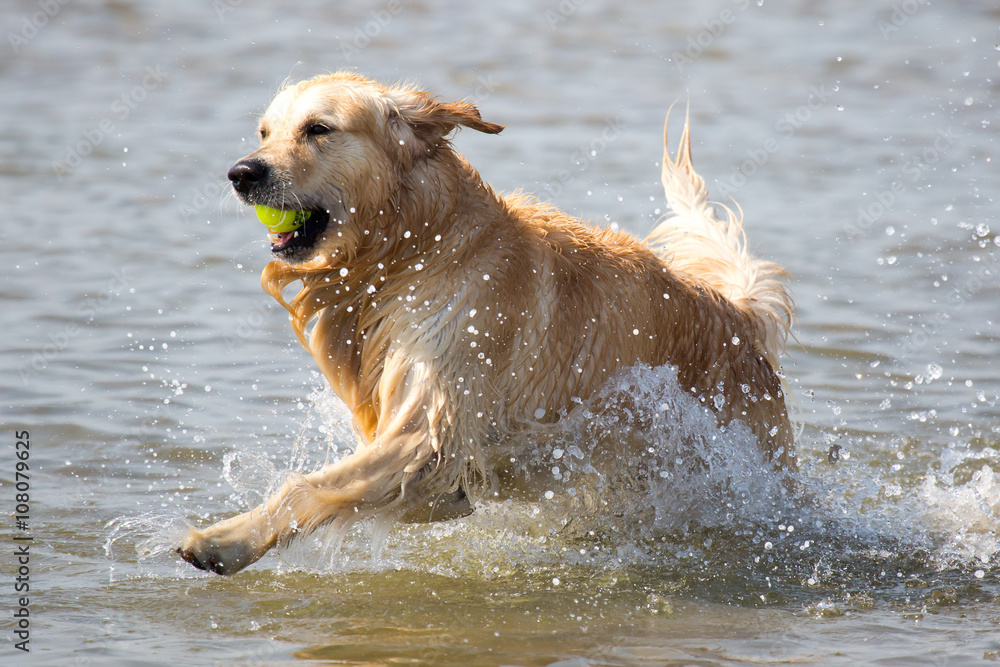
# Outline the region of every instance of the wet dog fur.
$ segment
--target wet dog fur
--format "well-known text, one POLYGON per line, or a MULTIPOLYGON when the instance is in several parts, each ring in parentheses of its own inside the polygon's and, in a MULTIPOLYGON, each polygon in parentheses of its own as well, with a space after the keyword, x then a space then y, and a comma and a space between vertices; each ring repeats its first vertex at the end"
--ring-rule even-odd
POLYGON ((352 411, 358 442, 355 452, 317 471, 291 478, 259 507, 201 530, 192 528, 177 552, 194 566, 221 574, 234 574, 276 546, 326 525, 342 530, 373 515, 408 521, 440 520, 467 514, 482 494, 502 487, 504 445, 527 425, 556 422, 575 397, 588 397, 618 370, 637 364, 677 366, 679 383, 716 413, 720 425, 742 419, 776 467, 794 468, 796 459, 778 366, 793 311, 780 266, 748 256, 740 217, 709 203, 704 181, 692 168, 687 122, 675 158, 664 145, 662 180, 673 212, 642 242, 625 232, 592 226, 522 194, 498 195, 454 149, 449 137, 460 126, 495 135, 504 128, 485 121, 469 102, 443 102, 409 85, 386 86, 345 71, 290 85, 279 92, 259 122, 260 148, 236 163, 228 175, 241 202, 312 212, 301 231, 271 235, 273 260, 263 272, 262 286, 289 311, 292 327, 334 390, 352 411), (294 282, 300 291, 288 301, 284 295, 294 282))

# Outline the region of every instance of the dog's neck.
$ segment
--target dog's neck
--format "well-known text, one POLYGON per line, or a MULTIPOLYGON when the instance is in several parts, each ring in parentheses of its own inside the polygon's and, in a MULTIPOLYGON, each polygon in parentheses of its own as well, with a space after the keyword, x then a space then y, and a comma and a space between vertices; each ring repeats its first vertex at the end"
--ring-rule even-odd
POLYGON ((502 202, 488 185, 483 182, 478 172, 449 147, 438 151, 428 159, 416 162, 401 178, 400 187, 393 200, 396 220, 391 221, 390 234, 395 231, 396 237, 389 236, 390 253, 398 259, 446 248, 448 252, 455 252, 479 235, 490 232, 486 226, 504 218, 502 202))
POLYGON ((313 262, 293 268, 329 283, 344 267, 353 274, 382 272, 387 265, 410 261, 444 249, 451 253, 461 252, 462 247, 472 245, 472 240, 482 234, 498 231, 486 228, 506 219, 504 203, 481 178, 478 172, 448 146, 442 146, 432 154, 415 162, 400 175, 397 186, 382 199, 357 202, 355 213, 330 232, 342 237, 342 242, 334 252, 313 262))

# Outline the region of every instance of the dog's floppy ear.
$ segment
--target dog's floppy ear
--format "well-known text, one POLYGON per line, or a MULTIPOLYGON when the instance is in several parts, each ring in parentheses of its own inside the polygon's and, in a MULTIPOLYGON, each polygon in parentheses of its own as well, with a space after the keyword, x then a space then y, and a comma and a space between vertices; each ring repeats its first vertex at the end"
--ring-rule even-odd
POLYGON ((503 130, 504 126, 483 121, 479 111, 472 103, 468 101, 440 103, 424 92, 408 90, 397 90, 392 97, 394 104, 390 111, 390 122, 406 128, 397 128, 401 134, 411 133, 413 137, 429 146, 436 145, 448 134, 459 126, 467 127, 489 134, 497 134, 503 130))

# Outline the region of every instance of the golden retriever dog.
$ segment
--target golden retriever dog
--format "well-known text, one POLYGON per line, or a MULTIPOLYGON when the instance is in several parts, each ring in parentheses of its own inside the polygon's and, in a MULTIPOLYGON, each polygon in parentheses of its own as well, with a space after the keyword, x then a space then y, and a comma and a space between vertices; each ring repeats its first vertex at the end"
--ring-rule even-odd
POLYGON ((262 557, 268 550, 323 526, 340 531, 367 517, 426 522, 469 514, 477 500, 505 486, 500 471, 510 468, 510 444, 525 429, 558 422, 578 397, 588 397, 618 371, 637 364, 676 366, 679 383, 715 413, 721 426, 742 419, 774 465, 794 469, 796 458, 777 364, 793 314, 781 267, 747 255, 741 217, 709 203, 704 181, 692 168, 687 121, 675 159, 665 150, 661 178, 673 213, 642 242, 622 231, 594 227, 522 194, 498 195, 454 149, 449 137, 460 126, 495 135, 504 127, 483 120, 471 102, 443 102, 408 85, 388 86, 342 71, 284 87, 259 121, 260 148, 234 164, 228 175, 242 203, 312 213, 301 229, 271 235, 273 261, 263 270, 262 287, 288 310, 293 330, 353 417, 358 443, 353 453, 313 473, 292 477, 259 507, 201 530, 192 528, 177 552, 195 567, 232 575, 262 557))

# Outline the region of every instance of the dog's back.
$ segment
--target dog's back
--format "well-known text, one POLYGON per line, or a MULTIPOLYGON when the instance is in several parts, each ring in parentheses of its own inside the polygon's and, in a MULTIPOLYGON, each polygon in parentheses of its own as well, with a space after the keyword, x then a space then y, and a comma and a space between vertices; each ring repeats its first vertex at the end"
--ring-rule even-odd
POLYGON ((552 208, 516 196, 505 201, 515 221, 510 251, 494 264, 498 283, 516 286, 495 308, 503 315, 500 345, 510 351, 495 374, 496 395, 510 401, 499 412, 509 427, 513 422, 552 421, 577 398, 590 396, 615 372, 638 363, 678 366, 678 381, 715 412, 723 424, 739 418, 749 426, 767 455, 782 467, 795 468, 794 439, 777 365, 792 313, 779 266, 751 258, 746 254, 741 223, 733 215, 719 222, 708 202, 704 182, 692 169, 686 124, 677 159, 664 152, 664 187, 675 214, 657 227, 644 244, 627 233, 588 227, 552 208))

